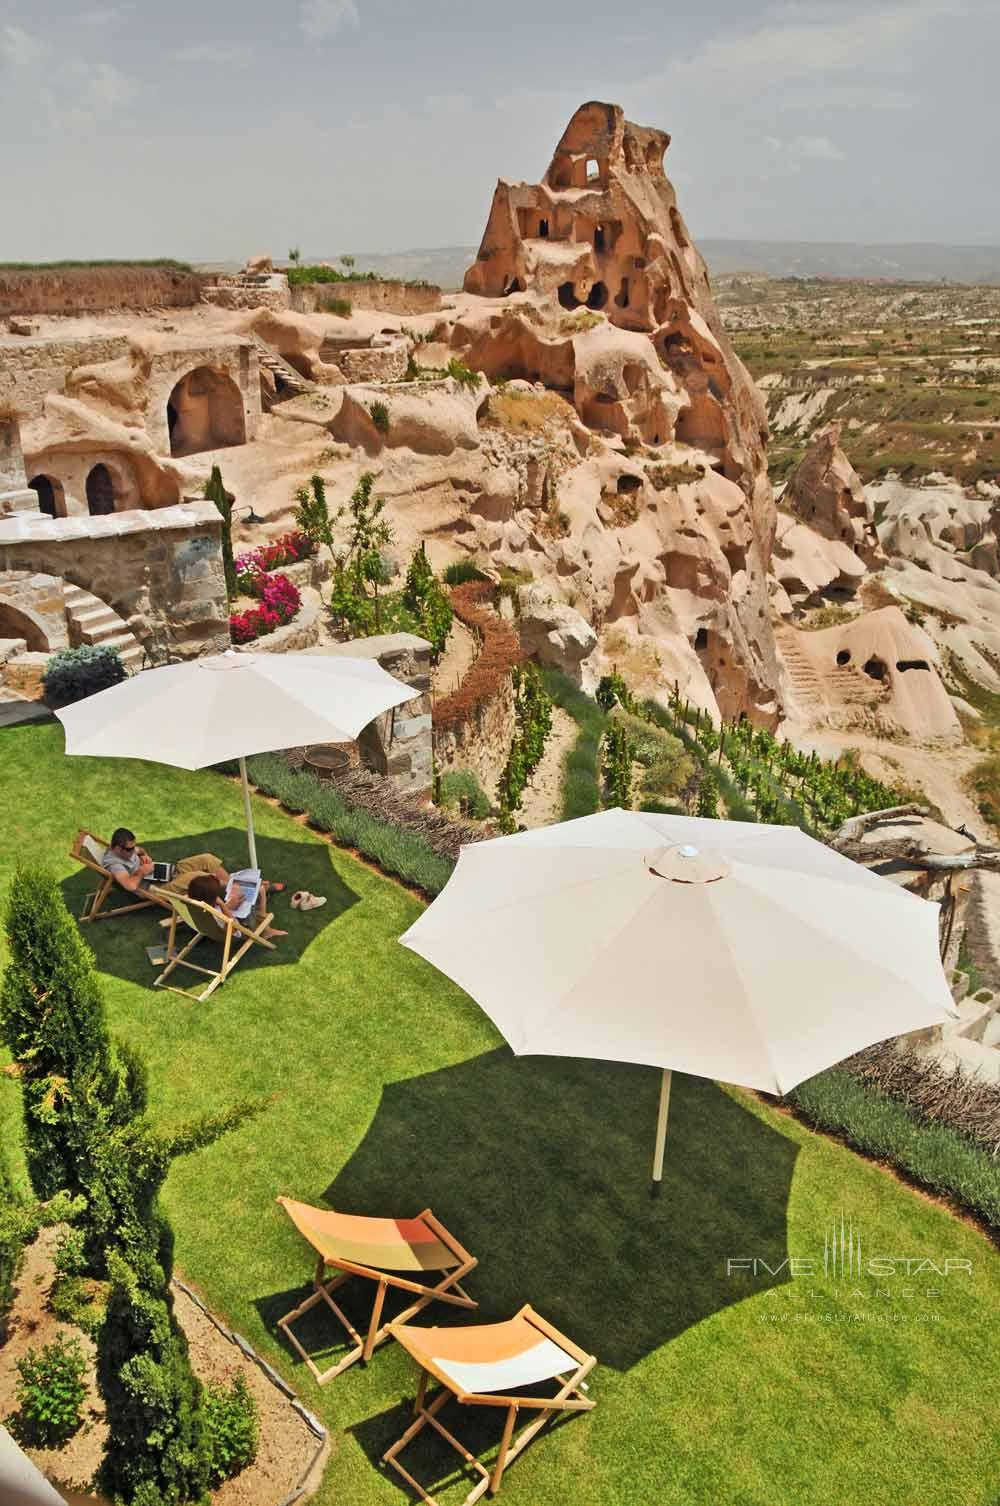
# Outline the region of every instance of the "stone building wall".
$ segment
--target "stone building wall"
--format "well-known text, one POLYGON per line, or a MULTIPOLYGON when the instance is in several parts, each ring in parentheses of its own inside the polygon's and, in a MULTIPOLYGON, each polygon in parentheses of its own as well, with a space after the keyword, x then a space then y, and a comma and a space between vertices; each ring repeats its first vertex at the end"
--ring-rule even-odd
POLYGON ((400 381, 406 374, 409 349, 409 341, 403 340, 388 346, 356 347, 338 351, 329 358, 343 373, 348 382, 400 381))
POLYGON ((54 575, 16 570, 0 570, 0 641, 20 638, 31 652, 52 652, 68 647, 70 643, 62 580, 54 575))
POLYGON ((126 335, 99 335, 74 337, 44 336, 30 338, 14 337, 0 338, 0 378, 9 377, 17 394, 18 407, 24 419, 33 419, 41 415, 45 395, 49 392, 64 392, 67 374, 77 367, 109 361, 128 355, 130 341, 126 335))
POLYGON ((221 552, 221 519, 212 502, 198 501, 151 511, 134 511, 95 517, 50 518, 41 514, 17 514, 0 520, 0 570, 27 570, 59 577, 105 600, 125 621, 154 665, 229 648, 228 609, 221 552))
POLYGON ((331 298, 346 299, 353 309, 401 314, 418 314, 441 310, 441 288, 431 285, 412 285, 401 281, 385 280, 352 279, 330 283, 292 284, 291 289, 291 307, 295 312, 310 313, 322 310, 323 302, 331 298))
POLYGON ((201 301, 214 306, 234 310, 262 308, 279 311, 291 308, 290 290, 286 277, 278 272, 273 274, 220 276, 217 282, 202 289, 201 301))
POLYGON ((447 728, 435 727, 433 735, 434 760, 438 773, 451 769, 467 769, 473 771, 491 800, 496 797, 499 780, 507 761, 515 731, 514 693, 511 677, 507 676, 497 694, 478 708, 469 720, 447 728))
POLYGON ((258 351, 252 341, 237 337, 224 337, 208 342, 183 339, 155 351, 152 356, 145 413, 145 428, 157 453, 169 455, 171 451, 167 404, 176 385, 186 374, 204 368, 228 378, 235 384, 241 394, 246 442, 255 436, 261 415, 258 351))
POLYGON ((319 646, 306 651, 316 654, 376 659, 383 669, 400 681, 422 691, 420 696, 380 717, 362 732, 357 744, 362 764, 387 777, 401 789, 416 796, 430 798, 433 786, 433 763, 430 690, 430 644, 415 635, 403 632, 319 646))

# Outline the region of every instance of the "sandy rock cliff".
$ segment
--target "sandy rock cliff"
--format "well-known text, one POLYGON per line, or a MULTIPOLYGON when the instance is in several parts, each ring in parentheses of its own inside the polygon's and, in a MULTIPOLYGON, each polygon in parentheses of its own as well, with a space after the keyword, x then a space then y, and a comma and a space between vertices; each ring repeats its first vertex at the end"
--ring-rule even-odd
POLYGON ((669 136, 625 121, 621 107, 592 101, 574 113, 540 185, 498 183, 483 240, 454 311, 450 347, 494 384, 533 384, 564 400, 537 441, 521 438, 509 396, 493 397, 482 423, 499 429, 492 439, 492 466, 516 480, 516 486, 498 486, 498 476, 469 510, 475 534, 462 540, 545 577, 601 631, 610 627, 655 640, 662 678, 680 678, 696 699, 729 717, 744 710, 764 719, 777 717, 779 675, 769 617, 766 583, 776 517, 766 467, 767 425, 761 398, 726 339, 712 297, 704 262, 691 242, 663 167, 669 136))

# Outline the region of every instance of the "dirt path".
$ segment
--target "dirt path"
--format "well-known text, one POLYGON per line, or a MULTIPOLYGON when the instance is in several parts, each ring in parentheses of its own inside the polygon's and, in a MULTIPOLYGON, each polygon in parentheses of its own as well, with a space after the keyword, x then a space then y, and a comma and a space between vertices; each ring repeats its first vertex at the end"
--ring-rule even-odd
POLYGON ((432 672, 433 691, 437 695, 444 695, 454 690, 464 677, 474 661, 478 650, 477 640, 469 628, 455 616, 441 659, 432 672))
POLYGON ((576 723, 566 711, 556 705, 553 709, 552 726, 541 760, 526 789, 518 818, 519 824, 532 828, 547 825, 560 820, 562 808, 562 778, 564 757, 577 735, 576 723))

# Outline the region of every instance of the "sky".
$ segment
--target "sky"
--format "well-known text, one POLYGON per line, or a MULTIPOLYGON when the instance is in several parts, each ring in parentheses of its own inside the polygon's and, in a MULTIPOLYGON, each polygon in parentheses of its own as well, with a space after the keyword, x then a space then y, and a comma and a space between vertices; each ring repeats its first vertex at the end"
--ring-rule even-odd
POLYGON ((810 0, 768 6, 746 0, 394 0, 132 0, 0 0, 0 261, 174 256, 191 260, 233 260, 300 247, 306 257, 478 243, 497 177, 537 182, 572 111, 588 98, 619 102, 630 119, 672 133, 665 164, 694 237, 1000 245, 999 5, 996 0, 810 0))

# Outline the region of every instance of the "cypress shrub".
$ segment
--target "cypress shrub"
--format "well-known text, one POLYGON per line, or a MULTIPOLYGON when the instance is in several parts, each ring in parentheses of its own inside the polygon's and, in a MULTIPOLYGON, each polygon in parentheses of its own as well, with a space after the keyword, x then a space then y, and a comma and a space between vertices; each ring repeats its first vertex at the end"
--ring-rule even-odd
POLYGON ((93 973, 93 957, 65 906, 53 876, 42 868, 19 870, 11 884, 5 918, 11 956, 0 989, 0 1031, 18 1066, 23 1094, 26 1160, 32 1185, 39 1198, 48 1198, 60 1189, 80 1193, 79 1151, 88 1120, 102 1111, 117 1118, 131 1110, 133 1085, 127 1065, 113 1052, 105 1021, 104 1004, 93 973))
POLYGON ((110 1435, 108 1449, 99 1477, 101 1486, 112 1498, 137 1506, 174 1506, 202 1499, 209 1484, 212 1450, 201 1385, 190 1367, 187 1342, 174 1317, 168 1295, 146 1292, 133 1269, 115 1252, 109 1258, 110 1289, 107 1309, 98 1340, 97 1381, 105 1406, 110 1435))
POLYGON ((227 597, 232 601, 238 593, 232 536, 232 498, 225 488, 219 465, 213 465, 209 481, 205 487, 205 498, 213 502, 222 518, 221 545, 227 597))

